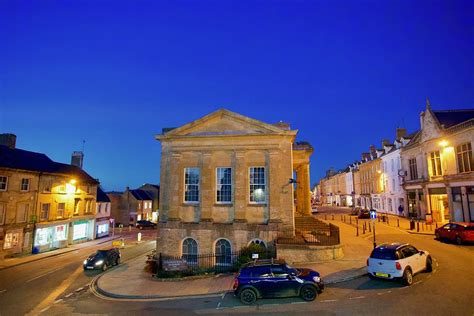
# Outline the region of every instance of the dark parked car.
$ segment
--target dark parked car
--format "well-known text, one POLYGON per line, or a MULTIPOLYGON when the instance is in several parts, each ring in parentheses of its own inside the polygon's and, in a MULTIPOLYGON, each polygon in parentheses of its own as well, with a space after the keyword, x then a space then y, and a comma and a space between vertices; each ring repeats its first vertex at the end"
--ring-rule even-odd
POLYGON ((234 293, 240 300, 244 304, 252 304, 259 298, 267 298, 284 297, 299 296, 306 301, 312 301, 324 290, 324 284, 319 273, 310 269, 298 268, 291 267, 282 261, 264 260, 248 263, 241 268, 235 278, 233 287, 234 293))
POLYGON ((446 240, 453 241, 460 245, 464 243, 474 243, 474 223, 454 222, 453 223, 449 223, 442 226, 436 229, 435 232, 436 239, 441 240, 446 240))
POLYGON ((350 213, 350 215, 357 216, 359 215, 361 209, 358 207, 354 208, 350 213))
POLYGON ((106 250, 99 250, 95 253, 91 255, 83 262, 83 266, 84 270, 89 270, 100 269, 104 271, 108 269, 109 267, 120 264, 120 260, 121 256, 119 248, 113 248, 106 250))
POLYGON ((369 219, 370 217, 370 212, 371 211, 363 209, 365 210, 360 210, 358 217, 360 219, 369 219))
POLYGON ((154 229, 157 225, 157 224, 147 220, 138 220, 136 226, 139 229, 150 228, 154 229))

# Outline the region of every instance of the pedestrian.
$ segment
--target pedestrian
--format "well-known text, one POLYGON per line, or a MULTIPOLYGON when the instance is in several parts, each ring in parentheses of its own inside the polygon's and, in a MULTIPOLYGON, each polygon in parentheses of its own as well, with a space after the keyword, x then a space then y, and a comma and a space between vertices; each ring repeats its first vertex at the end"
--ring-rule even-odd
POLYGON ((398 209, 399 215, 399 216, 403 216, 403 213, 404 209, 402 205, 399 205, 398 209))

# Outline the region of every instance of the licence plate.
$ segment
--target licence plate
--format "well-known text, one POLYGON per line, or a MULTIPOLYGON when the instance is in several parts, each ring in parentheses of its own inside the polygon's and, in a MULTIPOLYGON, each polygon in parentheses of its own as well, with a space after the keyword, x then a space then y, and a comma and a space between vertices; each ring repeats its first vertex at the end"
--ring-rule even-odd
POLYGON ((86 269, 94 269, 94 267, 86 266, 86 269))
POLYGON ((378 277, 383 277, 387 278, 390 276, 388 274, 384 273, 380 273, 377 272, 374 274, 378 277))

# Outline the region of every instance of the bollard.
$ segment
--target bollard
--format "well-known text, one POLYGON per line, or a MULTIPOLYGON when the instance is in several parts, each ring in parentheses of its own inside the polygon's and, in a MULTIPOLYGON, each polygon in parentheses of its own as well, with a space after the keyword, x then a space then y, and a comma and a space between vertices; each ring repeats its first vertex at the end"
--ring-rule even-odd
POLYGON ((131 232, 131 225, 129 225, 129 232, 131 232))
POLYGON ((346 218, 344 214, 343 219, 344 224, 346 222, 346 218))
POLYGON ((438 226, 437 222, 435 222, 435 223, 435 227, 437 230, 438 226))
POLYGON ((140 242, 142 237, 142 233, 140 231, 137 235, 137 241, 140 242))
POLYGON ((356 236, 359 236, 359 228, 357 224, 356 229, 356 236))
POLYGON ((420 230, 420 225, 418 224, 420 224, 418 220, 417 225, 417 232, 421 231, 420 230))
POLYGON ((368 231, 371 232, 372 231, 370 223, 368 225, 368 231))
POLYGON ((343 215, 341 215, 341 223, 343 220, 343 215))
POLYGON ((327 219, 327 214, 324 215, 325 219, 326 221, 327 219))
POLYGON ((334 220, 334 213, 332 216, 332 220, 334 220))
POLYGON ((386 219, 388 226, 389 224, 389 217, 388 214, 386 219))
POLYGON ((353 217, 349 216, 349 224, 353 224, 351 222, 351 218, 353 217))
POLYGON ((366 231, 365 223, 363 226, 363 234, 365 234, 365 229, 366 231))
POLYGON ((397 227, 400 227, 399 219, 397 217, 397 227))

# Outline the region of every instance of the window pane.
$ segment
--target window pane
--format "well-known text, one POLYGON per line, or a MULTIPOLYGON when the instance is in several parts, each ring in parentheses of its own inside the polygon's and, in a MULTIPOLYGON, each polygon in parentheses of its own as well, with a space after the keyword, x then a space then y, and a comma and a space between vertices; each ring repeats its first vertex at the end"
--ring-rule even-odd
POLYGON ((198 168, 185 168, 185 192, 184 201, 187 202, 199 202, 199 185, 200 169, 198 168))
POLYGON ((266 202, 266 192, 265 171, 265 167, 251 167, 250 170, 250 202, 258 203, 262 203, 266 202))
POLYGON ((216 196, 217 202, 232 202, 232 168, 216 168, 216 190, 217 188, 216 196))

